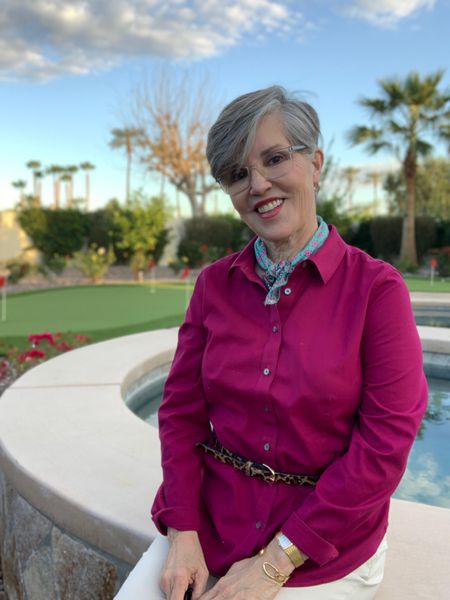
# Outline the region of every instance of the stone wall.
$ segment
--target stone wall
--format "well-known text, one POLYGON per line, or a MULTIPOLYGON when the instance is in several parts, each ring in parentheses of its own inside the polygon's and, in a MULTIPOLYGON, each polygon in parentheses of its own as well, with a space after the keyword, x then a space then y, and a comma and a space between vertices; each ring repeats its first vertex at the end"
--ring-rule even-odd
POLYGON ((131 566, 93 547, 60 529, 19 495, 0 471, 0 554, 5 600, 111 600, 130 571, 131 566))
POLYGON ((25 233, 20 227, 17 222, 15 211, 11 210, 0 211, 0 262, 16 258, 20 256, 31 262, 36 263, 38 259, 38 253, 34 250, 28 249, 31 243, 25 233))

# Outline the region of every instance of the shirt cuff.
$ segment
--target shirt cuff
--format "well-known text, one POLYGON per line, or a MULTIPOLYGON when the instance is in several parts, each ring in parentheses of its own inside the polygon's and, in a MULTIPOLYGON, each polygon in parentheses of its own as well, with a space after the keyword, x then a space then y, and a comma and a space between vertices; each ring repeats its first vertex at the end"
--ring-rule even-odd
POLYGON ((289 539, 296 546, 314 562, 321 566, 338 557, 338 552, 335 546, 320 536, 314 531, 294 513, 284 524, 280 529, 289 539))
POLYGON ((170 508, 163 508, 152 513, 152 519, 160 533, 167 536, 167 528, 172 528, 181 531, 200 531, 200 519, 195 513, 195 511, 191 511, 186 507, 172 507, 170 508))

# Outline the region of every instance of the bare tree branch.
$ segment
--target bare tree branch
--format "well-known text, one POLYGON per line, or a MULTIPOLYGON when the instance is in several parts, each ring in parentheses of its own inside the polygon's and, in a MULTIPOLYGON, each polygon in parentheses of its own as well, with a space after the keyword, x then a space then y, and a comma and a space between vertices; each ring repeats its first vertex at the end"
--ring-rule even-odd
POLYGON ((138 155, 147 170, 158 173, 162 179, 162 187, 167 179, 177 190, 187 196, 194 217, 205 213, 207 195, 217 188, 210 175, 205 153, 207 132, 212 121, 212 109, 216 102, 212 98, 211 87, 206 77, 199 79, 188 73, 178 77, 174 71, 165 69, 158 72, 151 82, 146 81, 133 92, 132 118, 137 129, 142 132, 138 142, 138 155))

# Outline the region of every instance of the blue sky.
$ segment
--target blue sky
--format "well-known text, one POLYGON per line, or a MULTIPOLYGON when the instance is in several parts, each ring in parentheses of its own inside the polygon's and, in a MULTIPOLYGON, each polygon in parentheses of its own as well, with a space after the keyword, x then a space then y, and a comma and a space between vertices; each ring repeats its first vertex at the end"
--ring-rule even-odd
MULTIPOLYGON (((291 90, 304 91, 321 116, 325 149, 333 138, 332 153, 341 168, 354 164, 365 170, 393 168, 391 156, 370 157, 360 148, 349 148, 344 135, 352 125, 366 123, 365 114, 356 102, 359 97, 378 95, 377 79, 405 75, 414 69, 423 74, 449 67, 450 0, 229 0, 2 0, 0 27, 0 210, 14 206, 18 195, 10 182, 31 177, 24 164, 34 158, 44 165, 92 162, 96 167, 92 174, 92 208, 99 208, 112 196, 123 200, 125 183, 125 158, 121 151, 108 148, 111 128, 123 126, 130 111, 132 90, 146 78, 150 82, 162 64, 192 75, 207 75, 214 95, 224 103, 242 93, 277 83, 291 90)), ((151 193, 158 190, 157 182, 135 163, 133 185, 151 193)), ((53 195, 49 176, 43 179, 43 204, 50 204, 53 195)), ((75 196, 84 194, 83 175, 75 175, 75 196)), ((355 199, 370 197, 370 189, 360 186, 355 199)), ((450 70, 446 71, 442 88, 450 84, 450 70)), ((226 199, 219 198, 222 209, 226 199)))

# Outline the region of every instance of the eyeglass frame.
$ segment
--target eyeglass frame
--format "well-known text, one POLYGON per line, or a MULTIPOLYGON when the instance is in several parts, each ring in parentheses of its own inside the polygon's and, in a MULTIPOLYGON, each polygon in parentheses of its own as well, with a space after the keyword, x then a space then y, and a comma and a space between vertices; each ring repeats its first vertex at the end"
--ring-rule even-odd
MULTIPOLYGON (((289 170, 282 174, 275 177, 269 177, 265 174, 260 172, 255 165, 245 166, 247 165, 242 165, 241 169, 242 168, 248 169, 248 185, 237 192, 233 195, 239 194, 243 192, 248 190, 251 184, 250 182, 251 180, 250 174, 252 169, 258 170, 258 173, 270 181, 276 180, 284 176, 289 170)), ((294 152, 298 152, 309 149, 309 145, 303 144, 292 145, 285 147, 278 148, 276 151, 274 148, 274 152, 279 151, 283 151, 287 150, 290 155, 290 159, 292 162, 292 156, 294 152)), ((232 195, 226 185, 221 179, 218 179, 218 182, 223 191, 229 195, 232 195)))

